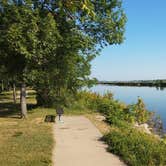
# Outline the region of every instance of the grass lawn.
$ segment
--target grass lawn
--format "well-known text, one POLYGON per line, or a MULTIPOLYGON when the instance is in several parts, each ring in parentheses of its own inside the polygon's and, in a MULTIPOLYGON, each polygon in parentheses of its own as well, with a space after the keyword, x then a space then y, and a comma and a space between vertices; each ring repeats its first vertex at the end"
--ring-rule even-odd
MULTIPOLYGON (((47 166, 52 165, 52 152, 54 144, 52 129, 53 125, 52 123, 45 123, 44 120, 45 116, 51 114, 55 115, 55 109, 41 108, 35 108, 36 101, 35 100, 35 92, 29 89, 27 98, 28 108, 28 118, 23 120, 24 119, 19 119, 20 108, 19 103, 19 98, 17 100, 17 104, 13 104, 12 96, 12 92, 5 92, 0 95, 0 165, 5 166, 47 166)), ((78 115, 83 115, 90 119, 103 134, 107 133, 110 128, 106 123, 97 119, 97 117, 101 115, 93 111, 86 109, 75 108, 71 109, 65 109, 65 116, 78 115)), ((19 92, 17 92, 18 96, 19 96, 19 92)))
POLYGON ((55 114, 55 110, 51 109, 41 108, 32 108, 35 103, 34 97, 34 93, 30 91, 28 98, 29 107, 28 118, 25 120, 19 119, 19 104, 13 105, 12 102, 12 96, 11 92, 7 92, 0 95, 0 166, 38 166, 51 165, 52 163, 51 159, 52 155, 52 150, 54 142, 53 138, 52 127, 52 123, 45 123, 44 120, 45 116, 51 114, 55 114))

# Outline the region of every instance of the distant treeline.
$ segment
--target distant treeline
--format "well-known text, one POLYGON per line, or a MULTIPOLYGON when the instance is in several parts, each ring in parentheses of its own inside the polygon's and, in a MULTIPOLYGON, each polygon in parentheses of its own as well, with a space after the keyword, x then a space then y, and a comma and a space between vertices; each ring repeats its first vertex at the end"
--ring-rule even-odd
POLYGON ((166 80, 137 80, 133 81, 99 81, 98 84, 105 84, 109 85, 124 86, 140 86, 155 87, 166 87, 166 80))

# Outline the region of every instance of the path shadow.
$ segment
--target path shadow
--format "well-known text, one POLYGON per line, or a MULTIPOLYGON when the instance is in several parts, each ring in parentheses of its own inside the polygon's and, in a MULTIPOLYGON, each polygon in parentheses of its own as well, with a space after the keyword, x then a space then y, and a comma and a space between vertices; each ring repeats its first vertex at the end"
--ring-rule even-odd
POLYGON ((105 140, 105 137, 103 136, 98 139, 99 142, 102 142, 103 145, 105 145, 105 150, 108 152, 110 152, 108 146, 108 145, 105 140))

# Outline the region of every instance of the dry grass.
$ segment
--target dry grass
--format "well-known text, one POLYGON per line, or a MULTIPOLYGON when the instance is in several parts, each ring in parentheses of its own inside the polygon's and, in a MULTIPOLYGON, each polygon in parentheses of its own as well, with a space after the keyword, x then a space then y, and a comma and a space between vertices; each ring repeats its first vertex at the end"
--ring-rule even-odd
POLYGON ((109 132, 111 128, 103 119, 102 121, 103 117, 98 113, 94 113, 92 114, 85 114, 86 117, 96 126, 103 135, 109 132), (102 118, 99 118, 100 117, 102 118))
MULTIPOLYGON (((54 109, 38 108, 29 110, 28 114, 28 118, 25 120, 19 119, 19 104, 13 105, 12 102, 12 95, 10 91, 0 95, 0 153, 0 165, 5 166, 47 166, 52 164, 51 158, 52 154, 53 143, 52 124, 43 122, 46 115, 55 113, 54 109)), ((34 94, 29 96, 28 101, 29 104, 35 103, 34 94)))

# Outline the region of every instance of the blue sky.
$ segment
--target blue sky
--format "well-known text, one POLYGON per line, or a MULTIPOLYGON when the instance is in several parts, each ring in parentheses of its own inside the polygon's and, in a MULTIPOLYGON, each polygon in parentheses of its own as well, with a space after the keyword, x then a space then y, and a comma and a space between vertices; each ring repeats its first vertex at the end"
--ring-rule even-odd
POLYGON ((166 0, 123 0, 123 6, 128 20, 126 25, 125 40, 123 44, 119 45, 115 45, 104 48, 100 55, 92 62, 92 72, 91 76, 96 78, 100 80, 124 80, 157 79, 166 79, 166 0))

